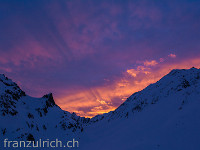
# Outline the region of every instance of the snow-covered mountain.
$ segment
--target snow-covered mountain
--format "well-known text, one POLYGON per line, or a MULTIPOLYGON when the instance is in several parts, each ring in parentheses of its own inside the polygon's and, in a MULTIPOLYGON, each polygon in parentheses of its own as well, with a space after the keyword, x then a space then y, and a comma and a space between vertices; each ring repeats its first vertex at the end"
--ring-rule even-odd
POLYGON ((61 139, 67 139, 64 137, 75 137, 78 133, 83 131, 83 127, 82 124, 88 122, 89 119, 77 116, 75 113, 70 113, 66 111, 63 111, 60 107, 55 104, 53 97, 51 93, 43 96, 42 98, 34 98, 29 96, 25 94, 25 92, 20 89, 18 85, 4 75, 0 75, 0 133, 1 147, 5 138, 16 140, 36 140, 41 138, 46 139, 54 139, 59 137, 61 139))
MULTIPOLYGON (((52 94, 45 95, 41 98, 34 98, 27 95, 13 82, 3 75, 0 75, 0 140, 2 141, 6 138, 19 140, 24 139, 24 140, 51 139, 58 138, 64 141, 71 138, 75 138, 79 140, 79 149, 82 150, 135 150, 175 150, 179 149, 184 150, 192 149, 196 150, 200 149, 200 75, 200 69, 192 68, 187 70, 172 70, 170 73, 154 84, 152 84, 143 90, 132 95, 120 106, 114 111, 101 115, 96 116, 91 119, 77 116, 76 114, 61 110, 54 102, 52 94)), ((3 142, 0 145, 2 146, 3 142)))
POLYGON ((192 68, 188 70, 183 69, 181 70, 176 69, 171 71, 170 73, 154 84, 149 85, 148 87, 143 90, 139 92, 137 92, 132 95, 122 104, 114 111, 112 111, 106 114, 96 116, 90 120, 92 121, 90 122, 95 122, 99 120, 106 119, 109 121, 113 119, 125 117, 127 118, 132 114, 142 111, 145 107, 156 103, 164 98, 174 95, 181 94, 180 97, 183 101, 182 103, 184 103, 180 106, 180 110, 182 108, 185 101, 183 100, 186 98, 191 94, 198 93, 200 90, 200 69, 192 68))
POLYGON ((189 149, 196 150, 200 149, 200 76, 200 69, 192 68, 188 70, 173 70, 167 75, 154 84, 152 84, 143 90, 132 95, 120 106, 114 111, 101 115, 95 117, 90 120, 91 126, 87 127, 81 137, 81 141, 82 147, 79 149, 98 150, 150 150, 187 150, 189 149))

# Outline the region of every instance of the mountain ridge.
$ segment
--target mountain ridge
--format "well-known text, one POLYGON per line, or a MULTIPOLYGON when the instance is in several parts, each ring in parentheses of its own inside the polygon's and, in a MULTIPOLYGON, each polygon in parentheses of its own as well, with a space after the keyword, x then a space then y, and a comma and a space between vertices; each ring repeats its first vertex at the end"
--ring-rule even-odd
MULTIPOLYGON (((74 113, 70 113, 61 109, 55 102, 52 93, 47 94, 39 98, 35 98, 28 96, 25 92, 20 89, 18 85, 4 75, 0 75, 0 119, 2 122, 0 125, 0 132, 2 140, 6 138, 12 138, 18 140, 35 140, 41 138, 45 138, 52 139, 58 137, 64 140, 68 137, 77 137, 83 144, 83 150, 84 148, 84 143, 88 143, 94 150, 95 145, 90 142, 94 138, 98 145, 103 142, 109 144, 105 141, 106 137, 101 140, 99 140, 103 133, 111 133, 106 136, 116 139, 123 140, 119 137, 112 137, 112 134, 116 136, 115 132, 123 137, 131 131, 131 133, 135 133, 139 132, 131 127, 134 126, 140 130, 140 127, 137 127, 138 122, 145 119, 150 113, 152 117, 156 116, 160 120, 159 125, 166 127, 158 130, 168 129, 165 120, 164 121, 161 116, 165 116, 170 121, 173 113, 178 115, 189 114, 189 110, 195 115, 197 114, 191 109, 189 107, 197 109, 199 103, 198 98, 200 95, 200 69, 194 68, 189 69, 177 69, 173 70, 155 83, 148 86, 142 90, 133 94, 115 110, 101 115, 98 115, 92 118, 87 118, 78 116, 74 113), (142 115, 143 117, 139 118, 137 117, 142 115), (133 125, 128 127, 127 124, 133 125), (153 112, 157 110, 157 114, 153 112), (195 102, 197 104, 193 106, 195 102), (110 130, 106 130, 107 127, 110 130), (124 133, 120 132, 124 130, 124 133), (89 141, 85 141, 86 138, 89 141)), ((178 117, 178 119, 173 120, 170 126, 172 129, 177 128, 175 124, 181 124, 176 120, 180 120, 186 124, 188 123, 178 117)), ((199 119, 189 120, 193 118, 191 117, 186 120, 195 121, 197 125, 200 124, 199 119)), ((144 120, 141 124, 144 129, 148 128, 144 120)), ((155 125, 151 125, 158 135, 161 136, 158 131, 153 127, 158 125, 156 123, 155 125)), ((143 136, 152 136, 147 134, 147 135, 143 133, 143 136)), ((181 135, 184 130, 181 127, 181 135)), ((134 134, 129 136, 134 138, 134 134)), ((123 138, 128 141, 131 139, 123 138)), ((144 140, 151 145, 145 138, 144 140)), ((160 141, 162 143, 167 144, 163 141, 160 141)), ((100 150, 102 146, 98 146, 100 150)), ((153 140, 158 141, 158 138, 153 140)), ((153 122, 147 122, 151 124, 153 122)), ((116 147, 116 150, 120 149, 116 147)), ((139 133, 137 136, 140 137, 139 133)))
MULTIPOLYGON (((130 105, 132 106, 134 104, 126 104, 130 101, 134 99, 137 99, 137 96, 141 94, 144 90, 148 90, 152 88, 156 88, 155 89, 159 88, 160 85, 158 84, 163 84, 162 81, 165 80, 167 79, 165 78, 171 78, 168 84, 170 84, 177 80, 177 79, 181 79, 180 80, 177 84, 176 82, 177 85, 173 85, 173 86, 177 86, 175 90, 180 91, 185 88, 189 87, 190 85, 191 84, 187 81, 191 79, 186 79, 184 78, 189 76, 188 75, 187 73, 193 73, 197 76, 193 77, 198 80, 199 78, 200 80, 200 69, 198 69, 193 67, 190 69, 174 69, 168 73, 168 74, 163 77, 158 81, 155 83, 148 85, 147 87, 140 91, 134 93, 129 97, 117 108, 113 111, 100 115, 98 115, 92 118, 91 119, 92 122, 96 122, 97 120, 101 120, 105 118, 107 116, 112 116, 112 114, 117 113, 120 108, 121 110, 124 105, 130 105)), ((141 104, 137 105, 133 108, 132 109, 136 110, 134 111, 139 111, 142 109, 141 105, 149 104, 145 101, 142 101, 141 104)), ((158 101, 159 97, 155 97, 150 103, 154 104, 158 101)), ((125 115, 126 117, 128 116, 127 111, 125 115)), ((192 80, 189 82, 193 82, 192 80)), ((170 92, 169 89, 168 92, 170 92)), ((165 94, 167 94, 166 92, 165 94)), ((146 99, 148 99, 147 97, 146 99)), ((139 101, 138 103, 140 103, 139 101)))
POLYGON ((80 139, 83 144, 81 150, 90 149, 102 150, 103 149, 108 150, 112 149, 119 150, 130 150, 134 149, 145 150, 154 150, 161 149, 159 150, 179 149, 183 150, 194 149, 200 149, 199 141, 200 139, 200 97, 200 69, 192 68, 187 70, 183 69, 173 70, 165 76, 155 83, 148 86, 144 89, 131 95, 129 98, 114 111, 109 113, 92 118, 91 122, 96 122, 90 126, 92 127, 87 127, 80 139))
MULTIPOLYGON (((5 74, 0 74, 0 81, 1 81, 5 84, 9 86, 13 86, 14 85, 21 90, 22 95, 25 96, 26 96, 26 93, 22 90, 21 89, 17 84, 7 77, 6 78, 5 74), (2 78, 3 76, 3 80, 2 78)), ((168 74, 163 77, 158 81, 156 83, 152 83, 155 84, 160 81, 160 80, 166 76, 171 75, 173 75, 180 71, 194 70, 198 70, 197 68, 193 67, 190 69, 174 69, 168 73, 168 74)), ((48 96, 51 104, 52 102, 52 105, 57 105, 59 107, 55 102, 54 97, 53 99, 53 94, 51 93, 49 93, 44 95, 43 94, 42 98, 48 98, 48 96)), ((147 87, 140 91, 134 93, 125 100, 125 102, 130 99, 130 97, 144 90, 150 86, 153 84, 151 84, 147 86, 147 87)), ((89 118, 91 119, 96 117, 99 116, 107 114, 111 112, 114 112, 117 108, 118 110, 118 106, 116 109, 107 113, 102 114, 94 116, 95 117, 89 118)), ((187 86, 188 82, 187 83, 187 79, 184 84, 184 86, 187 86)), ((119 106, 120 107, 122 105, 124 105, 124 102, 119 106)), ((198 75, 197 78, 200 78, 200 75, 198 75)), ((75 114, 75 112, 71 112, 74 114, 75 114)), ((83 117, 86 118, 88 117, 83 117)))

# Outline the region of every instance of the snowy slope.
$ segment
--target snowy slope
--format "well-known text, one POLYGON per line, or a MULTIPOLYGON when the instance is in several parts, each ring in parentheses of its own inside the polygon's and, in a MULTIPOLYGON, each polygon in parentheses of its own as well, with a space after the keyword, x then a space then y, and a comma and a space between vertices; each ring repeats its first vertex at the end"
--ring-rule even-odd
POLYGON ((34 98, 27 95, 13 82, 5 77, 4 75, 0 75, 0 139, 1 141, 6 138, 13 139, 37 139, 41 138, 46 139, 51 139, 58 138, 61 140, 66 141, 66 139, 75 138, 79 139, 80 147, 77 149, 84 150, 155 150, 159 149, 162 150, 189 150, 187 149, 196 150, 200 149, 200 78, 200 69, 192 68, 188 70, 174 70, 154 84, 152 84, 143 90, 132 95, 120 106, 114 111, 89 119, 77 116, 76 114, 67 112, 60 109, 54 102, 52 94, 45 95, 41 98, 34 98))
POLYGON ((132 114, 142 111, 146 106, 152 105, 150 104, 155 104, 162 99, 172 95, 176 95, 181 93, 183 95, 180 95, 182 99, 186 98, 189 94, 199 93, 200 90, 199 85, 200 87, 200 69, 192 68, 188 70, 183 69, 181 70, 173 70, 167 75, 154 84, 149 85, 148 87, 143 90, 139 92, 137 92, 132 95, 122 104, 114 111, 110 112, 106 114, 96 116, 90 120, 92 121, 90 122, 95 122, 101 120, 107 119, 109 121, 114 119, 126 117, 127 119, 131 113, 132 114))
POLYGON ((200 149, 200 76, 200 69, 192 68, 188 70, 174 70, 160 80, 156 83, 149 86, 143 90, 132 95, 118 108, 114 111, 106 114, 97 116, 91 119, 91 122, 96 122, 87 127, 81 138, 82 149, 95 150, 135 150, 155 150, 159 149, 164 150, 187 150, 189 149, 196 150, 200 149))

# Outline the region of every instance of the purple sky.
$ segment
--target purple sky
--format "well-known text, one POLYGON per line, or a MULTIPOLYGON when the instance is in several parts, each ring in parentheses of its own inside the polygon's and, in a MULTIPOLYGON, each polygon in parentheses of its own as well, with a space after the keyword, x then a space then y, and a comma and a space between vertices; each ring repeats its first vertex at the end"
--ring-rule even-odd
POLYGON ((17 82, 26 93, 32 96, 40 97, 45 94, 51 92, 53 93, 57 104, 66 110, 73 111, 83 116, 91 116, 112 110, 121 104, 130 94, 143 88, 161 77, 173 68, 188 68, 194 66, 199 67, 200 59, 200 0, 163 0, 159 1, 127 0, 100 0, 96 1, 90 0, 63 0, 55 1, 51 0, 45 1, 36 0, 12 1, 0 1, 0 72, 17 82))

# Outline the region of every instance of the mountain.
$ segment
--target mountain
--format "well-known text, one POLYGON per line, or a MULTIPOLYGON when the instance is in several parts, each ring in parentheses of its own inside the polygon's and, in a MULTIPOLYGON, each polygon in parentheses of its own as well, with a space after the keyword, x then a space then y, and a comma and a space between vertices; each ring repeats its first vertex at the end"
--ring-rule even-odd
MULTIPOLYGON (((181 93, 184 95, 180 95, 182 99, 185 99, 189 94, 193 94, 198 91, 200 91, 199 87, 200 77, 200 70, 195 68, 192 68, 188 70, 183 69, 181 70, 176 69, 171 71, 168 75, 165 76, 159 81, 154 84, 149 85, 148 87, 143 90, 139 92, 137 92, 132 95, 120 106, 114 111, 110 112, 106 114, 96 116, 96 117, 92 118, 91 122, 96 122, 97 120, 108 119, 108 121, 113 119, 125 117, 129 118, 129 114, 133 114, 141 111, 147 106, 152 105, 150 104, 155 104, 162 99, 172 95, 176 95, 181 93), (191 90, 192 88, 192 91, 188 91, 191 90)), ((184 106, 180 106, 180 110, 182 107, 184 106)), ((183 103, 184 105, 184 100, 183 103)))
MULTIPOLYGON (((6 138, 14 140, 29 140, 33 141, 41 138, 48 139, 60 138, 60 139, 77 135, 78 133, 83 131, 83 127, 82 124, 89 121, 89 119, 77 116, 75 113, 70 113, 66 111, 63 111, 60 107, 55 104, 53 97, 51 93, 43 96, 42 98, 35 98, 28 96, 25 92, 20 89, 18 85, 4 75, 0 75, 0 140, 2 141, 6 138)), ((4 142, 1 142, 1 147, 4 142)))
POLYGON ((175 150, 179 149, 183 150, 194 149, 200 149, 200 91, 200 69, 192 68, 191 69, 173 70, 157 82, 148 86, 144 90, 137 92, 132 95, 114 111, 101 115, 96 116, 90 119, 78 116, 74 113, 70 113, 62 110, 55 103, 51 93, 43 96, 42 98, 34 98, 29 96, 18 87, 17 84, 3 75, 0 75, 0 140, 2 141, 0 145, 3 146, 3 141, 5 138, 19 140, 53 139, 58 138, 61 140, 66 141, 66 139, 75 138, 79 140, 79 149, 82 150, 135 150, 133 149, 140 150, 175 150))
POLYGON ((192 68, 187 70, 173 70, 157 82, 148 86, 143 90, 132 95, 114 111, 101 115, 96 116, 90 120, 91 126, 86 128, 80 139, 82 146, 81 150, 89 149, 90 150, 96 149, 95 150, 137 150, 186 150, 190 149, 195 150, 200 149, 199 140, 200 142, 200 69, 192 68))

